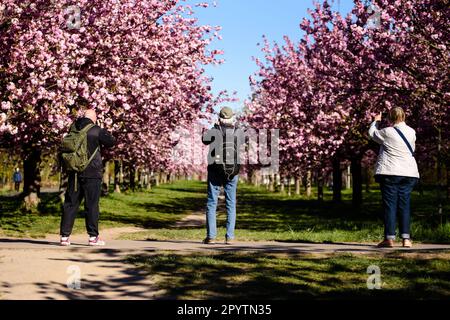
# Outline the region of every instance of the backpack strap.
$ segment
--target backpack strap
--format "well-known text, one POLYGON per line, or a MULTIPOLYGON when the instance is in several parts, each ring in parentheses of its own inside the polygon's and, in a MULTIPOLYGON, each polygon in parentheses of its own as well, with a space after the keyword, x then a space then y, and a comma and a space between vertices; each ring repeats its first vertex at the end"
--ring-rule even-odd
POLYGON ((84 127, 84 128, 79 131, 85 133, 86 133, 96 125, 94 124, 90 124, 84 127))
MULTIPOLYGON (((86 133, 92 128, 96 125, 94 124, 89 124, 81 130, 78 132, 82 133, 86 133)), ((88 161, 88 165, 92 161, 96 154, 99 150, 99 147, 97 147, 91 156, 88 161)), ((75 186, 74 191, 77 192, 78 182, 78 174, 79 173, 75 172, 75 182, 74 180, 75 186)), ((75 127, 75 124, 72 126, 75 127)))
MULTIPOLYGON (((91 156, 88 161, 88 164, 91 163, 91 162, 95 156, 98 151, 99 151, 100 147, 98 146, 95 150, 91 156)), ((84 129, 83 127, 82 132, 86 132, 86 133, 92 128, 96 125, 94 124, 91 124, 87 125, 84 129)))
POLYGON ((90 124, 84 127, 83 129, 79 130, 76 128, 76 124, 74 122, 71 126, 69 131, 72 132, 76 131, 74 132, 86 133, 92 128, 96 125, 94 124, 90 124))
POLYGON ((395 127, 394 128, 403 140, 407 146, 413 157, 415 156, 414 150, 413 149, 409 142, 406 138, 404 134, 403 134, 401 130, 395 127))
POLYGON ((99 151, 100 147, 97 147, 89 159, 88 162, 89 163, 92 161, 98 151, 99 151))
POLYGON ((79 131, 76 129, 76 125, 74 121, 70 127, 69 132, 79 131))

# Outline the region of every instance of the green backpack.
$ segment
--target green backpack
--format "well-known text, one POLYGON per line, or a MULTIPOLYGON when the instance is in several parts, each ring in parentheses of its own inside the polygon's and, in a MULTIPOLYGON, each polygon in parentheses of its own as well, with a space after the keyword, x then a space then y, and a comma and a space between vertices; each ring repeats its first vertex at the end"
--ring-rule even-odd
MULTIPOLYGON (((62 151, 62 159, 64 163, 66 169, 70 171, 76 171, 75 180, 77 177, 77 173, 80 173, 84 171, 93 159, 96 154, 99 150, 99 147, 97 147, 93 154, 89 157, 88 147, 87 142, 87 132, 96 125, 92 124, 89 125, 78 131, 74 123, 71 127, 70 131, 63 139, 61 151, 62 151)), ((77 184, 75 182, 75 187, 77 184)))

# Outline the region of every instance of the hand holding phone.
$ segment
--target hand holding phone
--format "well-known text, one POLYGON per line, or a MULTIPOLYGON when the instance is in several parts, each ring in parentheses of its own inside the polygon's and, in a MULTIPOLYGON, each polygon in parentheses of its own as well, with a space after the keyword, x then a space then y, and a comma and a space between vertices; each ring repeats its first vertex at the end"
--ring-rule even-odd
POLYGON ((382 121, 383 117, 383 113, 379 113, 379 114, 375 116, 374 121, 382 121))

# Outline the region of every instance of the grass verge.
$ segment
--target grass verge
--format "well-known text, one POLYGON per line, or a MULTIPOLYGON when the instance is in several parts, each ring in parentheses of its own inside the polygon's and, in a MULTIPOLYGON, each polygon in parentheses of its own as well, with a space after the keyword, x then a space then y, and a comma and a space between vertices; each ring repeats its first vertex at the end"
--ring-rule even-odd
POLYGON ((316 299, 443 299, 450 297, 450 265, 449 254, 413 257, 404 254, 372 255, 359 255, 341 254, 335 255, 271 255, 265 254, 251 255, 243 253, 193 254, 185 255, 167 253, 147 256, 138 255, 129 257, 128 262, 139 268, 155 281, 157 286, 164 292, 159 298, 168 299, 266 299, 273 300, 316 299), (369 290, 367 284, 369 266, 376 266, 380 268, 381 290, 369 290))
MULTIPOLYGON (((237 225, 236 236, 239 241, 260 241, 345 242, 377 242, 383 238, 383 229, 380 191, 376 189, 364 193, 363 205, 355 208, 351 203, 351 190, 343 190, 343 203, 336 204, 331 201, 332 195, 330 190, 325 191, 324 201, 320 202, 314 199, 308 199, 304 196, 294 196, 290 197, 285 194, 271 193, 262 188, 240 184, 238 190, 237 225)), ((101 228, 128 226, 136 226, 148 229, 146 232, 123 236, 124 238, 139 240, 147 239, 158 240, 201 240, 205 235, 204 226, 191 229, 173 229, 173 224, 188 214, 194 212, 204 212, 206 197, 206 183, 192 181, 179 181, 172 184, 160 186, 149 192, 114 194, 101 199, 101 228)), ((20 201, 15 197, 0 196, 0 234, 11 236, 24 236, 41 237, 49 233, 58 233, 61 210, 61 204, 57 194, 42 194, 41 214, 28 214, 20 210, 20 201)), ((436 214, 437 194, 430 189, 424 191, 423 195, 413 191, 412 200, 412 237, 417 242, 450 243, 450 223, 438 224, 436 214)), ((224 237, 225 233, 224 229, 226 217, 223 202, 219 207, 219 239, 224 237)), ((84 220, 81 213, 73 228, 76 233, 84 232, 84 220)), ((444 213, 448 214, 450 208, 448 203, 443 204, 444 213)))
MULTIPOLYGON (((114 193, 100 199, 100 229, 128 226, 134 226, 146 228, 161 228, 168 227, 172 224, 198 208, 199 202, 203 203, 202 184, 198 182, 179 182, 172 185, 164 185, 147 192, 140 192, 116 194, 114 193)), ((7 236, 22 237, 43 237, 47 234, 59 234, 59 227, 62 210, 62 206, 58 193, 45 193, 41 195, 40 213, 27 213, 21 209, 21 203, 19 198, 5 195, 0 196, 0 234, 7 236)), ((74 233, 81 233, 85 232, 83 204, 74 225, 74 233)))

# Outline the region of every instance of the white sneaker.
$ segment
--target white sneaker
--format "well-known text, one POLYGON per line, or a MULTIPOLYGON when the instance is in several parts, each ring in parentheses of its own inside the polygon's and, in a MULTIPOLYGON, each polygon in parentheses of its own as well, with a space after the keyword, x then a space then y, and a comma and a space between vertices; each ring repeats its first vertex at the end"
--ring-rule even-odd
POLYGON ((60 245, 63 246, 69 246, 71 245, 69 237, 61 237, 60 241, 60 245))
POLYGON ((104 246, 107 244, 104 241, 99 238, 99 236, 95 237, 90 237, 89 240, 89 246, 104 246))

